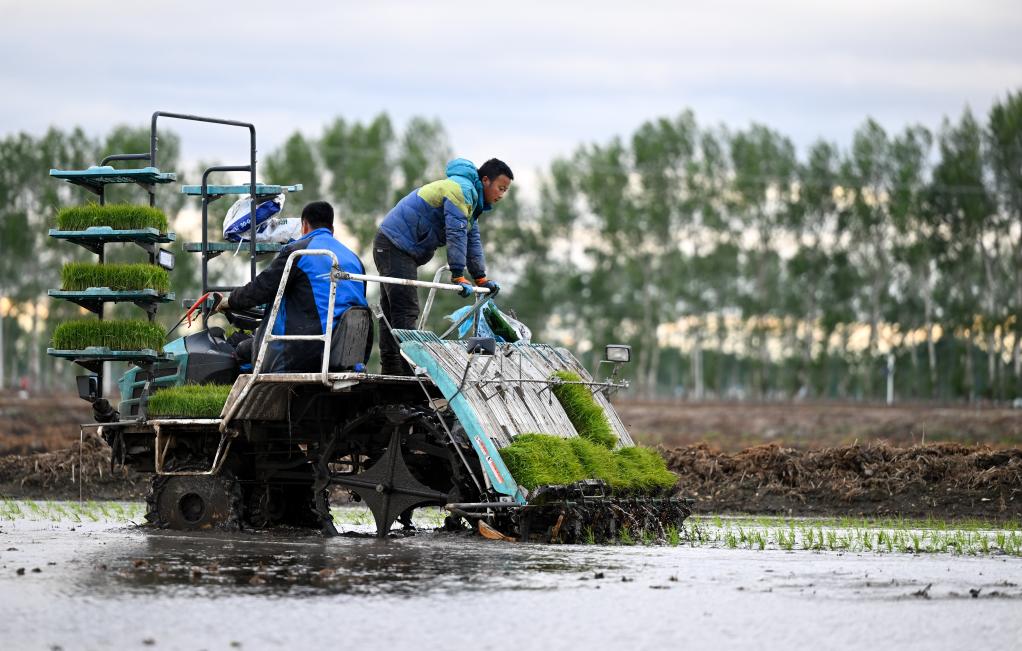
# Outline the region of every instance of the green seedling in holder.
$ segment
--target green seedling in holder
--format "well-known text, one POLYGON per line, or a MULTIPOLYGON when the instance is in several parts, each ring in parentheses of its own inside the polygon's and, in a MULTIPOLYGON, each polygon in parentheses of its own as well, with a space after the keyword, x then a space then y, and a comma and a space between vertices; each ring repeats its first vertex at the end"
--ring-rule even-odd
POLYGON ((80 350, 91 347, 101 347, 119 351, 150 350, 161 352, 165 334, 160 325, 139 320, 109 321, 87 320, 74 320, 59 324, 54 330, 52 337, 52 347, 61 350, 80 350))
POLYGON ((57 215, 57 229, 64 231, 82 231, 92 227, 109 227, 115 230, 135 230, 147 228, 154 228, 165 234, 168 229, 168 221, 164 212, 154 207, 129 204, 112 204, 106 205, 88 204, 61 208, 57 215))
POLYGON ((66 291, 82 291, 92 288, 107 288, 114 291, 124 291, 152 289, 162 294, 168 292, 170 284, 168 271, 158 266, 144 263, 130 264, 120 264, 116 263, 100 264, 77 262, 69 262, 62 269, 62 289, 66 291))
POLYGON ((152 394, 148 400, 148 414, 150 418, 165 417, 194 418, 218 418, 231 390, 231 385, 214 385, 190 385, 166 388, 152 394))

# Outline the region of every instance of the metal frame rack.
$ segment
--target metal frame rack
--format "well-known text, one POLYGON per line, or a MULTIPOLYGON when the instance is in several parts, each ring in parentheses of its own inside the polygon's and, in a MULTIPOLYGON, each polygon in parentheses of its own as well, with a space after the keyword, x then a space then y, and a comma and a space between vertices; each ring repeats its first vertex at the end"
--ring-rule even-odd
MULTIPOLYGON (((182 193, 202 197, 202 242, 184 244, 184 251, 202 253, 202 292, 230 290, 234 287, 211 287, 208 282, 208 261, 235 246, 229 243, 208 242, 208 204, 224 195, 249 193, 253 200, 252 211, 281 192, 294 192, 302 189, 301 184, 289 186, 257 184, 257 154, 255 125, 245 122, 157 110, 150 117, 150 146, 148 152, 111 154, 102 159, 100 165, 83 170, 50 170, 51 176, 81 187, 97 195, 100 205, 106 205, 106 185, 133 183, 146 191, 149 206, 156 207, 155 185, 177 182, 176 174, 158 169, 159 138, 158 123, 161 118, 245 128, 250 132, 249 162, 245 165, 214 166, 204 170, 201 186, 182 186, 182 193), (209 185, 209 175, 216 172, 249 172, 249 183, 244 185, 209 185), (108 164, 116 161, 147 161, 149 165, 139 169, 116 169, 108 164)), ((79 245, 96 254, 101 265, 105 262, 105 245, 113 243, 134 243, 147 252, 150 264, 158 264, 164 251, 158 245, 175 241, 174 232, 161 233, 153 228, 122 230, 101 226, 79 231, 49 230, 49 236, 79 245)), ((103 320, 105 303, 131 302, 144 310, 150 323, 155 319, 158 304, 175 301, 174 293, 161 294, 153 289, 137 291, 115 291, 108 288, 90 288, 84 291, 49 290, 48 295, 55 299, 73 302, 95 313, 103 320)), ((83 350, 60 350, 49 347, 48 354, 75 362, 95 374, 98 381, 94 398, 102 397, 104 363, 110 361, 127 361, 151 371, 152 365, 168 356, 152 350, 122 351, 91 347, 83 350)), ((256 260, 258 256, 278 251, 282 245, 255 242, 257 224, 253 218, 249 240, 250 274, 253 279, 257 273, 256 260)))

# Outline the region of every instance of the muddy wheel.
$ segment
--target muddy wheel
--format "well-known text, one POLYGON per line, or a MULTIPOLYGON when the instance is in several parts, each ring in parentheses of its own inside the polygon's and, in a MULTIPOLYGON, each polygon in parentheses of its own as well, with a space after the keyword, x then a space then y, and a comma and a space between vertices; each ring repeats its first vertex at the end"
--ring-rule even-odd
POLYGON ((245 522, 255 528, 268 528, 280 523, 286 514, 288 505, 284 488, 273 484, 263 483, 255 485, 250 491, 246 500, 246 509, 245 522))
POLYGON ((255 528, 268 528, 282 524, 299 527, 319 527, 319 522, 311 478, 308 483, 285 484, 264 482, 256 484, 246 491, 245 508, 245 523, 255 528))
POLYGON ((193 530, 213 528, 238 529, 241 509, 241 491, 233 475, 225 471, 217 476, 162 476, 154 478, 147 500, 148 510, 146 518, 155 527, 180 530, 193 530))

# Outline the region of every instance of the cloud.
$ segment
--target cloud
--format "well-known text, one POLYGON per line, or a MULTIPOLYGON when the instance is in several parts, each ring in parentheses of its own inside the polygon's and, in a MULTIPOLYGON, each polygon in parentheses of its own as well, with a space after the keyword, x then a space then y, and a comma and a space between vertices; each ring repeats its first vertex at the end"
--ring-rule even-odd
MULTIPOLYGON (((0 112, 0 131, 41 131, 51 124, 80 124, 97 135, 116 123, 143 124, 153 109, 179 110, 254 121, 259 128, 262 152, 268 152, 296 128, 313 135, 337 115, 364 120, 386 110, 399 125, 415 114, 440 118, 458 152, 507 151, 521 166, 537 167, 585 142, 627 134, 644 120, 693 108, 701 122, 741 128, 753 120, 774 126, 803 146, 819 137, 847 143, 855 126, 871 114, 891 129, 916 121, 936 127, 942 115, 957 115, 967 103, 982 114, 997 96, 1018 86, 1022 73, 1022 3, 983 1, 967 3, 812 1, 762 2, 544 2, 525 0, 510 4, 467 2, 249 2, 242 10, 227 3, 181 2, 151 7, 101 0, 85 3, 68 0, 17 4, 7 7, 5 38, 0 44, 0 79, 7 93, 0 112)), ((230 132, 173 126, 186 135, 183 154, 190 159, 230 159, 239 140, 230 132)))

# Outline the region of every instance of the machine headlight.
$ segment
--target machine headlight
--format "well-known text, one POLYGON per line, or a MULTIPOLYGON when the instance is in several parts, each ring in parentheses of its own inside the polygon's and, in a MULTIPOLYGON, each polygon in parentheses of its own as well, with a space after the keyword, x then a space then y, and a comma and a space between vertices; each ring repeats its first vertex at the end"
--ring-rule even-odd
POLYGON ((626 363, 630 361, 630 356, 631 348, 627 345, 618 345, 612 344, 605 347, 605 360, 614 363, 626 363))
POLYGON ((161 267, 169 271, 174 269, 175 265, 175 256, 173 252, 162 248, 158 250, 157 257, 157 264, 161 267))

